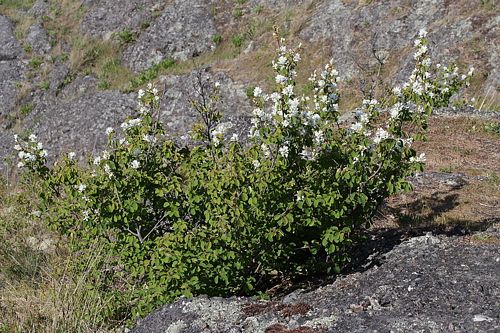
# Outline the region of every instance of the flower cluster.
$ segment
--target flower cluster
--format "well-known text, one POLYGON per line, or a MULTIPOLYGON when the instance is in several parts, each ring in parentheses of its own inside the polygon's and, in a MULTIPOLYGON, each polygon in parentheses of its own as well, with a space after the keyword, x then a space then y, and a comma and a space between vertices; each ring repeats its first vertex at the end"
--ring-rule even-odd
POLYGON ((37 171, 46 164, 48 154, 46 149, 44 149, 43 145, 38 139, 36 135, 32 134, 26 139, 28 140, 23 140, 17 135, 14 136, 15 144, 14 149, 18 152, 17 155, 19 160, 18 165, 17 163, 18 168, 26 168, 31 171, 37 171))

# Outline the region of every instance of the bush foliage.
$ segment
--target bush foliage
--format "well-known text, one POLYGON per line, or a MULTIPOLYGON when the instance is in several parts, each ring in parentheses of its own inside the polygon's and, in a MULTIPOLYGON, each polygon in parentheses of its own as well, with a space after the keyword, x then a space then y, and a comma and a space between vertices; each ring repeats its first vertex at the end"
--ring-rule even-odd
POLYGON ((42 218, 50 227, 71 238, 74 250, 83 253, 97 241, 103 245, 112 261, 102 267, 104 282, 96 287, 115 295, 115 316, 143 316, 156 307, 180 296, 246 294, 250 293, 272 277, 284 278, 336 272, 348 261, 350 246, 384 199, 395 193, 411 189, 406 177, 422 170, 425 158, 412 148, 412 141, 425 139, 428 118, 434 107, 446 105, 452 95, 469 82, 471 73, 459 77, 456 67, 431 66, 424 30, 416 41, 415 68, 407 83, 394 89, 382 103, 372 99, 364 100, 353 124, 344 124, 339 121, 338 73, 329 62, 321 73, 312 75, 313 97, 299 97, 294 93, 296 70, 300 57, 296 50, 288 48, 280 41, 277 59, 273 64, 276 74, 276 90, 267 95, 259 87, 253 88, 254 115, 248 140, 230 134, 230 124, 223 122, 219 109, 219 86, 201 78, 199 82, 200 98, 192 103, 201 120, 192 130, 193 145, 181 146, 166 133, 159 116, 160 109, 158 92, 151 84, 139 93, 138 113, 124 122, 119 129, 107 128, 107 149, 83 166, 77 163, 74 152, 62 157, 50 168, 46 162, 46 151, 34 135, 16 140, 25 181, 42 183, 44 189, 40 193, 42 218))

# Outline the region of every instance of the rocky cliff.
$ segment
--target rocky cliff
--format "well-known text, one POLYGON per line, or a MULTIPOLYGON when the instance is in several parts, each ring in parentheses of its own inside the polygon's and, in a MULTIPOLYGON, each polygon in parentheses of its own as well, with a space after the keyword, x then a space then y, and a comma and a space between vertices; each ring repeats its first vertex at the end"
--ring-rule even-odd
POLYGON ((2 78, 0 85, 0 156, 7 156, 11 150, 13 133, 27 130, 38 133, 54 155, 68 149, 91 154, 101 148, 104 138, 103 131, 106 127, 117 125, 135 106, 133 91, 150 80, 162 82, 164 118, 175 132, 186 133, 195 117, 189 106, 191 87, 189 83, 193 71, 201 68, 223 81, 223 110, 228 117, 243 117, 251 111, 244 90, 252 85, 272 86, 270 63, 275 46, 272 35, 274 25, 279 27, 281 35, 295 45, 302 43, 303 62, 302 67, 306 72, 315 69, 332 57, 341 74, 345 110, 356 106, 355 102, 376 75, 386 82, 398 82, 409 72, 412 60, 411 43, 419 29, 427 27, 435 58, 444 64, 451 61, 475 66, 478 73, 467 98, 474 98, 491 109, 498 105, 499 59, 498 53, 499 15, 494 1, 399 0, 395 1, 330 1, 254 0, 250 1, 208 0, 177 1, 163 0, 67 0, 27 0, 23 1, 7 1, 0 4, 0 74, 2 78))

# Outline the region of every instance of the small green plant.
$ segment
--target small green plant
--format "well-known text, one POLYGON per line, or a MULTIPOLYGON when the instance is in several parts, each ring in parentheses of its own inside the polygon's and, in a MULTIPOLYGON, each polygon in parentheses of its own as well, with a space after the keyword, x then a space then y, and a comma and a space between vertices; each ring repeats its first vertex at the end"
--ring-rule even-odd
POLYGON ((254 8, 254 12, 258 15, 262 13, 264 9, 264 5, 260 4, 256 5, 254 8))
MULTIPOLYGON (((119 129, 107 128, 107 148, 84 166, 77 163, 74 152, 62 157, 52 166, 47 165, 47 153, 36 136, 16 137, 16 148, 25 183, 40 184, 41 217, 54 230, 70 238, 74 252, 88 253, 92 243, 101 244, 110 262, 103 270, 108 275, 99 289, 108 291, 112 300, 104 310, 115 318, 128 314, 129 318, 144 316, 156 307, 181 296, 208 295, 255 294, 266 285, 261 283, 274 277, 285 279, 338 272, 350 259, 351 244, 358 239, 381 203, 390 195, 412 189, 407 177, 423 170, 426 155, 416 153, 412 142, 425 139, 428 120, 434 107, 446 106, 453 95, 470 81, 470 75, 461 78, 455 69, 431 67, 425 31, 421 31, 416 42, 415 69, 407 82, 382 101, 363 100, 352 124, 340 125, 338 74, 331 60, 319 74, 315 73, 310 77, 313 87, 312 97, 298 96, 296 92, 296 68, 301 59, 299 54, 278 39, 278 55, 273 63, 276 87, 269 95, 257 86, 252 91, 252 100, 255 106, 248 142, 240 140, 237 133, 230 133, 232 124, 222 121, 219 86, 198 73, 192 106, 201 119, 191 130, 193 145, 181 146, 166 133, 160 118, 159 91, 151 84, 138 93, 139 104, 137 112, 122 123, 119 129)), ((147 76, 157 75, 161 64, 147 76)))
POLYGON ((490 122, 485 125, 484 126, 484 130, 489 133, 499 136, 500 136, 500 122, 490 122))
POLYGON ((148 69, 142 72, 136 77, 131 80, 130 83, 131 88, 134 89, 143 85, 157 78, 161 70, 165 70, 170 68, 175 65, 176 62, 173 59, 167 58, 152 66, 148 69))
POLYGON ((31 69, 35 70, 39 68, 43 64, 43 60, 41 58, 37 57, 34 57, 29 60, 28 65, 31 69))
POLYGON ((239 48, 242 46, 244 40, 244 36, 240 34, 236 34, 238 35, 234 35, 231 40, 234 47, 239 48))
POLYGON ((30 44, 26 43, 23 46, 23 50, 27 53, 31 53, 32 51, 32 46, 30 44))
POLYGON ((30 114, 33 111, 34 107, 33 103, 26 103, 28 104, 23 104, 20 108, 20 112, 21 116, 26 116, 30 114))
POLYGON ((247 98, 250 98, 248 99, 253 100, 254 96, 254 91, 256 87, 252 85, 246 87, 245 91, 247 98))
POLYGON ((233 17, 237 18, 241 18, 243 15, 243 10, 240 8, 236 8, 233 12, 233 17))
POLYGON ((129 29, 130 28, 126 28, 121 31, 117 33, 117 36, 121 45, 123 45, 134 42, 136 39, 136 33, 129 29))
POLYGON ((216 34, 212 36, 212 41, 217 45, 219 45, 222 41, 222 36, 220 34, 216 34))
POLYGON ((39 83, 38 87, 41 89, 45 90, 49 90, 50 86, 50 85, 49 81, 43 81, 39 83))

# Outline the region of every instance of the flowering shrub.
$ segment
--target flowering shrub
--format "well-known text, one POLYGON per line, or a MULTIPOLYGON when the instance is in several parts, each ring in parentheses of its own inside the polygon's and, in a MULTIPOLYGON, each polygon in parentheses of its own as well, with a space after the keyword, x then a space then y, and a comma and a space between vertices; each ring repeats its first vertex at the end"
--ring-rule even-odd
POLYGON ((158 305, 182 295, 190 296, 194 294, 224 295, 249 292, 271 277, 280 278, 338 271, 349 258, 349 246, 383 200, 396 192, 411 189, 406 177, 422 170, 425 156, 412 149, 412 142, 425 139, 428 118, 434 107, 446 105, 452 95, 469 82, 472 71, 461 77, 456 67, 431 66, 424 32, 416 39, 415 68, 407 82, 396 88, 385 101, 364 100, 351 125, 339 122, 339 77, 331 62, 310 77, 315 92, 311 98, 295 94, 296 68, 301 56, 280 40, 277 60, 273 64, 276 74, 276 90, 268 95, 258 86, 252 91, 255 107, 248 142, 228 133, 231 124, 221 122, 221 114, 217 108, 219 101, 218 86, 199 79, 201 99, 192 102, 202 121, 193 128, 192 137, 198 144, 181 148, 165 134, 159 115, 158 91, 151 85, 139 92, 138 114, 124 121, 119 130, 107 128, 108 144, 106 150, 89 161, 88 167, 79 167, 72 152, 50 168, 46 166, 46 153, 33 136, 19 144, 20 166, 36 174, 43 182, 45 189, 41 195, 46 219, 51 226, 63 233, 72 236, 76 250, 84 251, 89 241, 99 240, 107 245, 116 265, 105 269, 109 273, 107 289, 121 292, 116 301, 133 311, 133 316, 142 316, 158 305))

